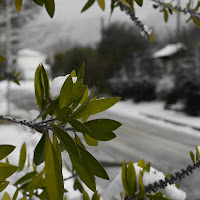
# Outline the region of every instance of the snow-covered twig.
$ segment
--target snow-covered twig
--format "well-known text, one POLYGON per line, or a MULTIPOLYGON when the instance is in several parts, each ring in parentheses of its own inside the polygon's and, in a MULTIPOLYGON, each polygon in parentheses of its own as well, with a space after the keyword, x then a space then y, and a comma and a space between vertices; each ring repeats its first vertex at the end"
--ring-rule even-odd
MULTIPOLYGON (((51 119, 39 122, 30 121, 26 120, 23 120, 18 118, 7 116, 0 115, 0 119, 3 120, 9 121, 15 123, 26 126, 33 129, 38 130, 44 131, 49 130, 53 131, 53 128, 51 127, 49 123, 56 120, 54 119, 56 118, 51 118, 51 119)), ((72 127, 67 128, 63 127, 59 127, 63 130, 66 131, 71 131, 75 132, 76 131, 71 128, 72 127)))
POLYGON ((184 8, 184 9, 177 5, 173 6, 172 4, 167 4, 159 0, 150 0, 153 2, 157 3, 158 5, 164 7, 162 8, 167 8, 171 10, 175 10, 179 12, 180 13, 188 14, 188 13, 192 16, 199 18, 200 17, 200 13, 195 11, 192 9, 188 8, 184 8))
POLYGON ((132 9, 124 4, 119 0, 118 3, 118 4, 121 8, 123 12, 124 10, 128 16, 129 15, 131 19, 139 29, 141 33, 143 33, 146 37, 148 39, 150 38, 151 32, 152 31, 148 31, 146 27, 146 25, 145 25, 138 19, 139 18, 135 16, 135 14, 132 9))
POLYGON ((0 119, 3 120, 9 121, 15 123, 26 126, 33 129, 39 129, 37 128, 44 130, 48 129, 51 130, 52 130, 52 127, 48 125, 43 125, 39 123, 33 122, 34 121, 23 120, 18 118, 7 116, 0 115, 0 119))
POLYGON ((63 179, 63 181, 66 181, 71 179, 79 175, 75 174, 73 174, 73 175, 67 178, 63 179))
POLYGON ((44 113, 51 104, 52 102, 51 100, 47 105, 42 112, 40 112, 38 116, 32 121, 35 122, 36 122, 39 118, 43 116, 44 113))

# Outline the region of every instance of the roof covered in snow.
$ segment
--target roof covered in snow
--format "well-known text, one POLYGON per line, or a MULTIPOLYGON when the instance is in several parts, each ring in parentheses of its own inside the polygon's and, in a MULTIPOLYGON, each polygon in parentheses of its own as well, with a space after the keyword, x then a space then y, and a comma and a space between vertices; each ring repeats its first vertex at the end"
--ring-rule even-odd
POLYGON ((46 55, 42 53, 28 48, 23 48, 25 49, 22 49, 18 51, 18 55, 23 56, 31 56, 36 57, 40 56, 44 56, 46 55))
POLYGON ((169 44, 164 47, 158 51, 154 53, 152 57, 155 58, 159 58, 170 57, 174 55, 182 50, 185 50, 183 51, 187 50, 187 46, 185 44, 181 43, 177 43, 175 44, 169 44))

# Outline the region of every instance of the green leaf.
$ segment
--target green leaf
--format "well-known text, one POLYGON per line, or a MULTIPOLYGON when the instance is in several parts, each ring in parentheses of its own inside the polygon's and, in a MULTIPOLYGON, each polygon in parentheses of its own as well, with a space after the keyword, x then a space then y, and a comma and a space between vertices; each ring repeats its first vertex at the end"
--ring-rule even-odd
POLYGON ((62 122, 62 124, 63 124, 67 123, 68 119, 68 118, 72 112, 72 109, 68 107, 63 107, 65 108, 60 109, 57 114, 56 119, 57 120, 62 122))
POLYGON ((15 2, 15 6, 18 13, 20 12, 22 5, 22 0, 14 0, 15 2))
POLYGON ((54 16, 55 9, 55 5, 54 0, 44 0, 44 2, 46 9, 48 13, 51 18, 54 16))
POLYGON ((100 194, 99 196, 98 191, 95 191, 95 192, 92 197, 92 200, 100 200, 100 194))
POLYGON ((24 167, 26 159, 26 145, 24 142, 23 144, 20 151, 19 166, 18 171, 22 171, 24 167))
POLYGON ((1 160, 10 154, 15 148, 15 146, 9 145, 0 145, 0 160, 1 160))
POLYGON ((77 100, 74 100, 74 102, 72 102, 71 109, 74 110, 78 107, 77 106, 81 105, 80 104, 81 98, 77 100))
POLYGON ((141 189, 137 195, 138 200, 139 199, 143 199, 145 195, 145 192, 142 190, 141 189))
POLYGON ((85 190, 82 191, 83 196, 83 200, 90 200, 89 196, 85 190))
POLYGON ((130 161, 128 165, 126 176, 127 184, 128 191, 130 196, 136 195, 135 194, 136 190, 137 191, 136 176, 135 168, 132 162, 130 161))
POLYGON ((48 76, 46 71, 42 64, 41 63, 42 68, 41 69, 41 75, 42 83, 44 91, 44 98, 43 96, 45 103, 45 107, 48 103, 50 98, 50 91, 49 91, 50 89, 48 76))
POLYGON ((95 0, 88 0, 88 1, 83 8, 81 12, 83 12, 87 10, 89 8, 94 4, 95 0))
POLYGON ((79 100, 81 98, 80 103, 81 102, 85 94, 86 95, 86 98, 85 99, 87 98, 87 95, 88 95, 88 90, 87 93, 86 93, 86 90, 89 88, 86 85, 82 85, 82 87, 79 93, 75 99, 75 100, 79 100), (86 94, 85 93, 86 93, 86 94))
POLYGON ((105 10, 105 1, 103 0, 97 0, 97 1, 99 5, 102 10, 105 10))
POLYGON ((122 170, 121 174, 122 178, 122 181, 126 194, 129 195, 127 184, 126 176, 127 172, 127 166, 125 161, 124 161, 122 166, 122 170))
POLYGON ((53 133, 53 146, 55 151, 61 167, 62 169, 62 164, 61 151, 60 146, 57 139, 56 135, 53 133))
POLYGON ((78 113, 88 104, 91 99, 94 92, 94 86, 89 96, 87 97, 85 94, 87 94, 88 91, 86 89, 86 91, 80 103, 81 105, 72 115, 72 116, 77 114, 78 113), (85 100, 82 102, 82 101, 84 98, 85 100))
MULTIPOLYGON (((87 101, 88 95, 88 87, 87 87, 85 92, 83 96, 81 101, 80 102, 81 106, 84 102, 85 104, 86 99, 87 101)), ((91 95, 91 94, 90 93, 90 95, 91 95)), ((91 99, 91 98, 90 97, 90 99, 91 99)), ((88 100, 88 102, 89 102, 89 101, 88 100)))
POLYGON ((190 156, 193 163, 195 163, 195 159, 194 155, 192 151, 190 151, 190 156))
POLYGON ((5 192, 2 198, 2 200, 11 200, 11 199, 8 193, 6 192, 5 192))
POLYGON ((40 6, 43 6, 44 2, 44 0, 33 0, 33 2, 40 6))
POLYGON ((85 124, 83 124, 77 120, 69 118, 68 121, 73 128, 75 130, 79 132, 81 132, 89 135, 90 134, 90 130, 88 128, 85 124))
POLYGON ((44 160, 45 156, 45 135, 43 134, 34 151, 34 159, 33 157, 34 161, 34 164, 37 166, 41 164, 44 160))
POLYGON ((43 115, 48 115, 46 114, 53 115, 54 111, 56 114, 56 109, 60 110, 59 103, 59 98, 56 99, 50 103, 50 105, 45 109, 47 110, 45 110, 43 115))
POLYGON ((84 71, 85 63, 83 62, 78 72, 77 79, 78 80, 84 79, 84 71))
POLYGON ((59 100, 60 109, 61 108, 63 108, 68 106, 72 92, 73 87, 73 83, 71 75, 65 80, 65 81, 61 89, 59 100))
POLYGON ((82 135, 84 136, 84 139, 86 143, 90 146, 98 146, 98 140, 94 139, 93 138, 86 134, 82 135))
POLYGON ((144 159, 143 159, 139 161, 138 164, 139 167, 144 168, 145 167, 145 163, 144 159))
POLYGON ((24 188, 24 195, 27 191, 31 191, 38 188, 44 188, 45 186, 45 181, 43 177, 44 171, 43 169, 40 173, 33 177, 31 181, 27 183, 26 183, 19 188, 23 188, 22 189, 24 188))
POLYGON ((130 4, 125 0, 120 0, 122 3, 129 7, 130 7, 130 4))
POLYGON ((163 13, 164 11, 164 19, 166 23, 168 20, 168 13, 166 9, 164 9, 163 13))
POLYGON ((8 186, 9 182, 7 181, 1 181, 0 184, 0 192, 1 192, 8 186))
POLYGON ((144 190, 143 181, 143 174, 141 170, 140 169, 139 178, 139 185, 141 190, 144 190))
POLYGON ((172 15, 173 15, 173 10, 170 8, 168 8, 169 13, 172 15))
POLYGON ((35 73, 35 94, 37 103, 40 109, 43 110, 48 103, 49 101, 49 82, 47 74, 42 64, 38 66, 35 73))
POLYGON ((35 87, 35 94, 37 103, 40 109, 43 110, 45 106, 44 103, 44 91, 42 81, 42 67, 43 66, 39 65, 36 70, 35 75, 35 81, 34 79, 35 87))
POLYGON ((67 152, 76 155, 74 156, 79 156, 79 152, 77 148, 77 146, 74 141, 69 135, 67 132, 54 125, 52 125, 53 128, 56 135, 59 139, 62 144, 67 151, 67 152))
POLYGON ((192 19, 195 25, 200 29, 200 21, 197 17, 193 17, 192 15, 192 19))
POLYGON ((91 189, 93 191, 97 190, 96 189, 95 181, 94 176, 89 170, 86 162, 81 159, 71 154, 70 153, 70 158, 72 162, 73 166, 81 180, 85 183, 87 187, 91 189))
POLYGON ((109 98, 99 99, 95 101, 91 102, 90 102, 77 112, 76 112, 71 116, 75 119, 81 118, 88 115, 93 115, 103 111, 106 110, 111 107, 115 104, 120 100, 120 97, 111 97, 109 98))
POLYGON ((71 77, 76 77, 76 71, 74 70, 70 73, 71 77))
POLYGON ((149 173, 150 171, 150 166, 151 168, 150 163, 147 163, 145 167, 144 166, 143 171, 145 171, 149 173))
POLYGON ((0 63, 4 62, 5 61, 5 57, 1 55, 0 56, 0 63))
POLYGON ((17 188, 13 196, 13 199, 11 200, 16 200, 20 189, 18 188, 17 188))
POLYGON ((199 150, 197 146, 196 147, 196 162, 199 160, 200 156, 199 150))
POLYGON ((143 6, 143 0, 135 0, 137 4, 141 7, 143 6))
POLYGON ((16 186, 23 183, 28 181, 37 175, 37 172, 35 171, 28 173, 23 176, 13 184, 16 186))
POLYGON ((99 162, 87 151, 80 146, 78 144, 78 148, 79 150, 81 155, 81 159, 86 163, 88 163, 88 167, 90 172, 95 175, 99 177, 104 179, 109 180, 109 178, 106 172, 99 162))
POLYGON ((180 14, 176 9, 172 8, 172 10, 178 14, 180 14))
POLYGON ((160 6, 154 4, 153 7, 155 9, 156 9, 160 6))
POLYGON ((83 84, 83 79, 79 80, 77 80, 73 85, 73 87, 69 102, 69 105, 71 105, 74 101, 78 95, 81 91, 83 84))
POLYGON ((45 181, 48 194, 50 198, 50 200, 63 200, 64 188, 62 173, 60 164, 55 151, 48 135, 44 135, 46 136, 45 139, 45 181))
POLYGON ((3 181, 10 176, 15 172, 17 171, 18 167, 11 165, 7 163, 0 163, 0 181, 3 181))
POLYGON ((77 190, 78 189, 82 194, 83 188, 79 180, 77 179, 75 179, 73 188, 75 189, 73 190, 77 190))
POLYGON ((85 148, 79 137, 75 134, 75 140, 76 144, 77 144, 83 148, 84 150, 85 148))
POLYGON ((164 197, 153 195, 144 195, 147 197, 152 200, 171 200, 169 199, 164 197))
POLYGON ((112 132, 121 126, 121 123, 118 122, 113 120, 107 119, 95 119, 97 120, 92 120, 85 123, 84 124, 90 131, 89 133, 85 133, 87 134, 91 137, 98 140, 103 141, 111 140, 112 139, 116 137, 116 135, 112 132))
POLYGON ((170 173, 169 173, 164 176, 169 179, 170 179, 170 173))

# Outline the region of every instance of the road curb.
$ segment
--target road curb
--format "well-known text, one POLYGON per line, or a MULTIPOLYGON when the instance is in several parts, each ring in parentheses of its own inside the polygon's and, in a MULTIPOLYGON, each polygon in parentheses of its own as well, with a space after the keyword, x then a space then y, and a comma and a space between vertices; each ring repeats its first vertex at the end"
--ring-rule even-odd
POLYGON ((184 127, 188 127, 198 131, 200 131, 200 127, 198 127, 191 125, 175 121, 164 118, 157 116, 141 112, 140 113, 141 115, 149 118, 158 120, 162 121, 176 125, 184 127))

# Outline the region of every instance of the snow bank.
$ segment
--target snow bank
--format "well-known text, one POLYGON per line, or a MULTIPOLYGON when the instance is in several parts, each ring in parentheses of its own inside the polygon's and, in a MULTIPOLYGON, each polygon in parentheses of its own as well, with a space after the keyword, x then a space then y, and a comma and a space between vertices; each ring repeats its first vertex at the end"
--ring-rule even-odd
MULTIPOLYGON (((124 191, 123 186, 121 178, 121 170, 108 187, 103 196, 103 199, 106 200, 111 200, 115 199, 117 200, 121 200, 121 198, 120 194, 122 191, 124 195, 125 193, 125 189, 124 191)), ((175 184, 170 185, 168 184, 164 189, 160 189, 163 195, 167 195, 168 197, 169 198, 173 200, 185 200, 186 198, 186 193, 175 186, 175 184)), ((161 172, 152 167, 151 166, 149 174, 148 172, 144 172, 143 177, 143 185, 146 186, 155 182, 156 181, 163 180, 165 179, 165 175, 161 172)), ((142 168, 136 165, 139 163, 134 163, 135 170, 136 172, 137 184, 137 188, 139 188, 139 173, 142 168)))

